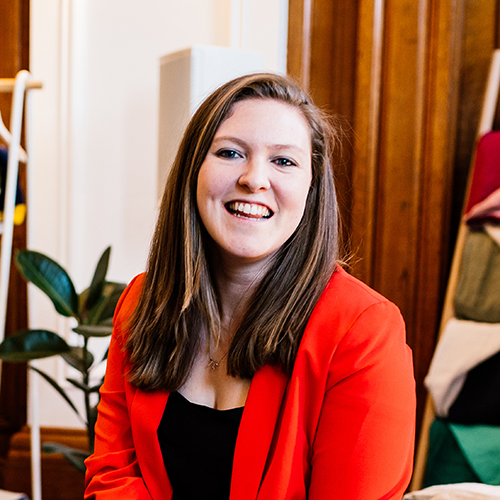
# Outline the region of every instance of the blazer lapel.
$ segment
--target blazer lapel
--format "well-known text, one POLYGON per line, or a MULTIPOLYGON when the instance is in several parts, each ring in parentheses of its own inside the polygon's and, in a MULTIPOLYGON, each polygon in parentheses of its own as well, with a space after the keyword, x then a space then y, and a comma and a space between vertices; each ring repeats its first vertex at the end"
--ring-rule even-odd
POLYGON ((252 381, 246 403, 238 433, 233 463, 230 500, 255 500, 262 480, 267 459, 274 434, 277 421, 288 380, 285 374, 277 367, 266 365, 257 372, 252 381))
POLYGON ((165 391, 144 392, 137 389, 132 405, 131 417, 133 420, 134 438, 139 464, 145 484, 153 500, 169 500, 172 495, 172 489, 164 465, 163 458, 157 435, 157 430, 164 412, 169 393, 165 391))

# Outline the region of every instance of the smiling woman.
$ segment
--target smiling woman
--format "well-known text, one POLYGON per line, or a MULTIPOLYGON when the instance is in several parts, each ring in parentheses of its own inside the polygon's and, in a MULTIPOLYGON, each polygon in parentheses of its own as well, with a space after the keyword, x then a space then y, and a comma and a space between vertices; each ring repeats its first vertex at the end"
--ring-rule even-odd
POLYGON ((272 99, 249 99, 235 104, 231 114, 220 126, 199 172, 197 188, 197 205, 202 223, 213 241, 224 263, 228 259, 235 264, 245 265, 254 262, 254 272, 265 269, 274 254, 293 234, 302 218, 312 178, 311 157, 311 135, 308 123, 300 111, 288 104, 272 99))
POLYGON ((397 307, 349 275, 339 266, 337 204, 330 160, 338 135, 303 91, 290 79, 270 73, 240 77, 219 88, 201 105, 188 126, 166 186, 146 273, 130 283, 117 308, 105 382, 102 386, 94 456, 88 459, 86 498, 281 500, 330 499, 355 500, 400 499, 411 477, 415 406, 411 354, 405 342, 404 324, 397 307))

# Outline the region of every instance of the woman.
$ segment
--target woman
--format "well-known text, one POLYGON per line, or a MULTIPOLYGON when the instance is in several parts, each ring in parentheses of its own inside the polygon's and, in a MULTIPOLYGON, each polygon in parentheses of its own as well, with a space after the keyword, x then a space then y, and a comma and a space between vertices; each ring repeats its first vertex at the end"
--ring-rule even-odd
POLYGON ((96 429, 95 453, 88 461, 86 498, 279 500, 294 499, 400 499, 411 476, 414 430, 414 389, 411 354, 405 343, 404 325, 397 307, 349 275, 338 264, 337 206, 330 162, 336 135, 309 99, 291 80, 270 73, 240 77, 219 88, 201 105, 188 126, 166 186, 146 273, 132 281, 118 304, 96 429))

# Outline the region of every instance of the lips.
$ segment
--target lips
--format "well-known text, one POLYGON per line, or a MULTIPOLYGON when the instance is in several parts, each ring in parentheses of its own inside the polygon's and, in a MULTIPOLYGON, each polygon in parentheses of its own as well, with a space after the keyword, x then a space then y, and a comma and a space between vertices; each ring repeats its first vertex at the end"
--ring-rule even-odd
POLYGON ((253 219, 268 219, 272 217, 273 213, 270 209, 263 205, 258 204, 254 204, 242 202, 230 202, 225 205, 226 210, 235 216, 253 219))

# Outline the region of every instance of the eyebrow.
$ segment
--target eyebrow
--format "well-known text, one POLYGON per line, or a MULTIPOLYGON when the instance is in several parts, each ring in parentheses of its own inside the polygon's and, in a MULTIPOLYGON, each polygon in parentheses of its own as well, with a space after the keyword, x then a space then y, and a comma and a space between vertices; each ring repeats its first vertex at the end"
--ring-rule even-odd
MULTIPOLYGON (((224 141, 234 142, 242 147, 248 147, 248 143, 240 138, 231 136, 220 136, 213 139, 213 144, 224 141)), ((306 153, 302 148, 292 144, 271 144, 270 147, 280 150, 292 150, 301 153, 306 153)))

